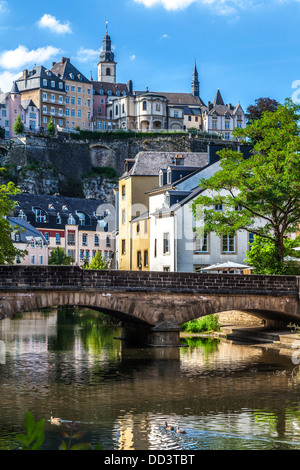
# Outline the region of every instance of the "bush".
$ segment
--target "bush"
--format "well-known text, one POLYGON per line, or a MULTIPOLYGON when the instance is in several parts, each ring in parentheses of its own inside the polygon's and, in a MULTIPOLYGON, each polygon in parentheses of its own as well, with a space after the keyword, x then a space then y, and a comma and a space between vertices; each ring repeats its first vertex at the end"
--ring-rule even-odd
POLYGON ((214 315, 209 315, 201 318, 195 319, 183 324, 182 326, 182 330, 191 333, 197 333, 213 331, 220 331, 220 325, 218 319, 218 315, 212 314, 214 315))

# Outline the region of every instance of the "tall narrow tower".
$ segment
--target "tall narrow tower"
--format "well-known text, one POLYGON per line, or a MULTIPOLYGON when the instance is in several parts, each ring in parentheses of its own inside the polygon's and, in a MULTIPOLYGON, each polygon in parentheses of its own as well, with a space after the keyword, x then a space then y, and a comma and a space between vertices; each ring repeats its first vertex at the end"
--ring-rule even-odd
POLYGON ((102 50, 100 54, 100 60, 98 64, 98 81, 100 81, 112 83, 116 83, 116 67, 117 63, 114 60, 114 54, 111 49, 111 39, 108 34, 107 27, 107 22, 106 25, 106 33, 103 39, 103 43, 102 50))
POLYGON ((200 84, 198 78, 198 73, 196 65, 196 61, 195 60, 193 74, 191 85, 191 90, 193 95, 199 97, 200 95, 200 84))

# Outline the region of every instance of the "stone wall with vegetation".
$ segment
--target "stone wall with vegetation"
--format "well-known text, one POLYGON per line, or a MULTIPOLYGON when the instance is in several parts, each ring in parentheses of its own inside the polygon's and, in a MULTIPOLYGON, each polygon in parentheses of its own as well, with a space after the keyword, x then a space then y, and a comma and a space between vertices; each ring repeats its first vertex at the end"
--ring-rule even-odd
POLYGON ((6 181, 11 180, 20 186, 21 190, 32 193, 47 194, 62 194, 66 196, 104 199, 112 203, 113 189, 124 170, 124 162, 126 158, 134 158, 139 151, 174 152, 206 152, 209 140, 205 138, 195 137, 185 133, 160 135, 125 133, 105 133, 99 140, 99 134, 91 133, 82 134, 71 137, 56 136, 52 138, 45 136, 28 136, 16 138, 9 141, 0 140, 0 166, 7 169, 4 179, 6 181))

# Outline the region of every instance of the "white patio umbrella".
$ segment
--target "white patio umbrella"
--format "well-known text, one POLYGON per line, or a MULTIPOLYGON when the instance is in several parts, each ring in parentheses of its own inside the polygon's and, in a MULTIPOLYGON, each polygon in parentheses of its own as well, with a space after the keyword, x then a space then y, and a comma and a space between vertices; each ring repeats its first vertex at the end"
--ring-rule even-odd
POLYGON ((216 271, 220 272, 238 270, 243 271, 241 270, 250 269, 254 269, 253 267, 229 261, 222 263, 218 263, 201 269, 201 271, 216 271))
POLYGON ((292 249, 295 249, 293 250, 300 251, 300 247, 296 247, 292 249))

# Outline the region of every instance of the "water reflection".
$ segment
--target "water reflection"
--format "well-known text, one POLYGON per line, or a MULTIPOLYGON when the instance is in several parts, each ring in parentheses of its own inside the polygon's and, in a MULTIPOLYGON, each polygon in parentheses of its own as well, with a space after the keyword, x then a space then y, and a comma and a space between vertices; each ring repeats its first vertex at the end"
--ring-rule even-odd
MULTIPOLYGON (((52 311, 34 312, 0 322, 0 339, 5 345, 5 359, 0 365, 1 400, 0 405, 0 449, 13 447, 15 433, 24 431, 24 418, 26 410, 31 411, 36 419, 49 419, 52 412, 66 421, 76 420, 87 433, 87 438, 94 446, 100 442, 107 449, 300 449, 299 382, 291 380, 292 364, 291 359, 262 349, 238 345, 222 340, 188 338, 183 340, 190 347, 159 349, 147 348, 131 349, 115 338, 120 336, 120 327, 102 324, 96 312, 80 311, 52 311), (164 429, 165 421, 186 430, 185 436, 164 429)), ((57 449, 60 442, 60 430, 46 422, 44 448, 57 449)))

